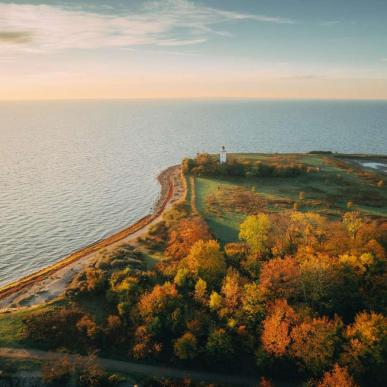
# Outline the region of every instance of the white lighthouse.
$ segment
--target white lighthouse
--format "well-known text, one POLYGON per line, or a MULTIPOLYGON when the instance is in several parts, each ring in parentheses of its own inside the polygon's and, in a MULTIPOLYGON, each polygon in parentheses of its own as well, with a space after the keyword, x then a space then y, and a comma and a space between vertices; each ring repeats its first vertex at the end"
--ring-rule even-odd
POLYGON ((222 146, 220 152, 220 164, 223 164, 227 162, 227 153, 225 147, 226 146, 222 146))

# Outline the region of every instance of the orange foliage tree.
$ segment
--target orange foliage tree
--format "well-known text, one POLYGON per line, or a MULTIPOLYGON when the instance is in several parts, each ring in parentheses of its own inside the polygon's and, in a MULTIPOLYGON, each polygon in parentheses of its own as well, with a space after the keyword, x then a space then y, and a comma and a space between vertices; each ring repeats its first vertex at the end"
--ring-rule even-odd
POLYGON ((331 371, 325 373, 322 379, 318 384, 317 387, 358 387, 353 380, 348 371, 346 367, 341 367, 336 363, 334 367, 331 371))
POLYGON ((200 240, 210 240, 212 237, 207 224, 202 217, 198 216, 182 219, 170 231, 166 250, 165 251, 165 255, 177 258, 183 258, 187 256, 194 243, 200 240))
POLYGON ((280 298, 289 299, 296 298, 300 292, 300 268, 298 262, 293 258, 288 257, 284 258, 274 258, 262 264, 259 281, 262 294, 267 300, 272 300, 280 298))
POLYGON ((265 351, 277 357, 283 356, 286 354, 291 341, 291 337, 290 335, 292 327, 296 324, 297 316, 294 310, 288 304, 286 300, 276 300, 271 307, 267 316, 263 322, 263 332, 261 338, 262 344, 265 351))
POLYGON ((240 304, 241 292, 241 279, 239 273, 234 269, 228 270, 228 272, 223 281, 221 292, 224 297, 224 303, 229 312, 235 311, 240 304))
POLYGON ((290 348, 290 355, 301 361, 302 364, 307 370, 316 375, 332 366, 341 344, 340 332, 342 325, 341 321, 337 319, 331 321, 326 317, 322 317, 304 321, 294 327, 291 332, 291 336, 292 342, 290 348))

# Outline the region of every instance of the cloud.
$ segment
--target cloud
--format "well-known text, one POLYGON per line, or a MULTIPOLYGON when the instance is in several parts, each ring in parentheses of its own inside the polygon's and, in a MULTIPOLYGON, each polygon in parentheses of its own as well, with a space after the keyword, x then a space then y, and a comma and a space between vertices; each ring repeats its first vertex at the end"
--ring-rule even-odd
POLYGON ((29 32, 19 31, 0 31, 0 43, 4 43, 15 44, 25 43, 31 41, 31 35, 29 32))
POLYGON ((385 58, 381 58, 380 61, 383 62, 387 62, 387 57, 385 58))
POLYGON ((311 80, 315 80, 328 79, 326 75, 322 74, 302 74, 298 75, 292 75, 279 77, 279 79, 284 80, 288 80, 292 81, 293 80, 297 81, 301 80, 306 81, 311 80))
POLYGON ((178 46, 199 44, 208 40, 211 35, 230 36, 229 32, 224 30, 227 24, 245 21, 265 23, 288 24, 294 21, 285 18, 256 15, 227 11, 196 4, 183 0, 162 0, 145 3, 142 8, 136 11, 117 14, 107 13, 99 13, 94 10, 47 5, 19 4, 0 4, 0 45, 12 46, 13 52, 26 51, 45 52, 54 50, 73 49, 90 49, 112 47, 127 47, 143 45, 164 46, 178 46))

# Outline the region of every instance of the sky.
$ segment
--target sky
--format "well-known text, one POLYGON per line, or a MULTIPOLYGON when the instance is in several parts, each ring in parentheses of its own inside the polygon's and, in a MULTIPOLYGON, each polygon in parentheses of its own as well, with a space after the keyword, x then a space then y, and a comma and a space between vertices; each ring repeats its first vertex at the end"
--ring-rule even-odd
POLYGON ((104 0, 0 1, 0 100, 44 99, 181 98, 345 99, 387 99, 387 0, 150 0, 104 0))

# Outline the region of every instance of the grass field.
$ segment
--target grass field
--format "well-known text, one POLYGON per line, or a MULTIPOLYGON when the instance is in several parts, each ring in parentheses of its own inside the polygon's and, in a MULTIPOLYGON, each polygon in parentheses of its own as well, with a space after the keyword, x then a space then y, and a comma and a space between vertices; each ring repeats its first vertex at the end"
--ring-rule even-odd
POLYGON ((239 225, 246 215, 264 211, 283 211, 295 208, 301 211, 313 211, 333 218, 341 216, 343 212, 350 210, 356 210, 368 216, 377 217, 387 217, 387 190, 386 185, 379 187, 378 182, 386 177, 379 173, 357 167, 331 155, 317 154, 234 154, 229 156, 247 162, 263 161, 267 163, 284 164, 293 162, 306 164, 306 167, 319 168, 318 172, 305 173, 297 177, 287 177, 283 178, 275 177, 229 177, 225 178, 209 177, 195 177, 195 201, 197 209, 204 216, 215 235, 221 242, 236 241, 238 237, 239 225))

